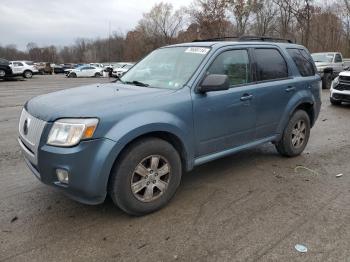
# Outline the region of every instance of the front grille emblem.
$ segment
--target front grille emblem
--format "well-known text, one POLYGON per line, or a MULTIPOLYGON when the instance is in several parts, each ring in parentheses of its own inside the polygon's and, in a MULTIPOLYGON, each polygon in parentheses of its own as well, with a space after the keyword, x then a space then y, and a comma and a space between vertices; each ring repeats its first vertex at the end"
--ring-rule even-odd
POLYGON ((24 135, 27 135, 28 134, 28 130, 30 123, 30 118, 26 118, 28 119, 25 119, 23 127, 23 131, 24 135))

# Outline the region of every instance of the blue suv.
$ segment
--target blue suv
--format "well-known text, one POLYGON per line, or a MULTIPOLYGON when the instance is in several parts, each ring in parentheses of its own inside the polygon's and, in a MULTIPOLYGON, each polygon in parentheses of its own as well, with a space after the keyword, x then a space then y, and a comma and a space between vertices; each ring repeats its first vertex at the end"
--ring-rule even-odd
POLYGON ((319 114, 321 103, 321 81, 309 52, 301 45, 264 38, 241 38, 234 41, 207 41, 187 43, 163 47, 152 52, 128 71, 125 75, 113 83, 88 85, 36 97, 25 104, 20 119, 18 140, 28 167, 43 183, 59 188, 77 201, 89 204, 98 204, 103 202, 108 194, 121 209, 132 215, 141 215, 160 209, 172 198, 180 183, 182 173, 207 162, 268 142, 274 143, 280 155, 291 157, 301 154, 306 146, 313 126, 319 114))

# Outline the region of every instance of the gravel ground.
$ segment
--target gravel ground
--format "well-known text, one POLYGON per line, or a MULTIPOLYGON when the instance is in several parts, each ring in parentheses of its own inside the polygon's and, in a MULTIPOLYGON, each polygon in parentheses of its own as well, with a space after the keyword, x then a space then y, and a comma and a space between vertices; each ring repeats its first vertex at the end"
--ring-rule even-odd
POLYGON ((27 81, 0 81, 0 261, 212 261, 350 261, 350 123, 350 106, 332 107, 328 101, 329 91, 323 91, 323 102, 321 114, 316 125, 312 130, 309 145, 301 156, 292 159, 280 157, 272 145, 266 145, 204 165, 183 176, 182 184, 172 202, 159 212, 139 218, 130 217, 114 206, 109 198, 103 205, 88 206, 70 200, 60 192, 39 182, 26 167, 16 141, 18 120, 22 105, 33 96, 84 84, 109 81, 106 79, 68 79, 56 74, 56 76, 37 76, 27 81), (297 243, 308 247, 308 253, 298 253, 294 247, 297 243), (342 178, 335 176, 343 172, 342 178))

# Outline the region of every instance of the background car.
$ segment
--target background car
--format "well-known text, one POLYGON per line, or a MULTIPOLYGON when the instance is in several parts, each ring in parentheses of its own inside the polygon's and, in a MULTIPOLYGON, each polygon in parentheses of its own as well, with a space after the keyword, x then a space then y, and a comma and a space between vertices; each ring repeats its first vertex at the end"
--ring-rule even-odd
POLYGON ((346 68, 345 63, 344 63, 342 54, 338 52, 323 52, 321 53, 314 53, 311 55, 315 63, 317 70, 317 71, 320 75, 322 79, 322 88, 325 89, 329 89, 331 86, 332 80, 341 72, 346 68))
POLYGON ((91 65, 85 65, 71 70, 68 74, 67 77, 73 78, 80 77, 101 77, 103 74, 103 68, 90 66, 91 65))
POLYGON ((38 74, 39 72, 39 71, 32 61, 10 61, 10 66, 12 70, 13 74, 13 75, 18 76, 22 75, 25 78, 31 78, 34 74, 38 74))
POLYGON ((340 73, 338 77, 336 77, 332 83, 330 91, 330 101, 332 105, 339 105, 343 102, 350 102, 350 71, 344 71, 340 73))
POLYGON ((135 64, 133 63, 126 63, 120 67, 118 67, 113 69, 112 76, 116 77, 120 77, 124 75, 128 70, 129 72, 129 69, 135 64))
POLYGON ((12 76, 12 70, 10 66, 8 65, 10 64, 8 60, 2 59, 0 59, 0 79, 3 79, 7 77, 12 76))
POLYGON ((63 66, 55 64, 52 64, 51 66, 53 70, 54 73, 57 74, 64 74, 65 72, 65 70, 63 66))

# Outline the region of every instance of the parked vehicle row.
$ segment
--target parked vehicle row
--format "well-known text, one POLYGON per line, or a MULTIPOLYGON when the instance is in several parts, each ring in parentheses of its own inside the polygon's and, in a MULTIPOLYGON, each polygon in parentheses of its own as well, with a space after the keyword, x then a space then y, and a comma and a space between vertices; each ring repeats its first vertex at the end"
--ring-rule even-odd
POLYGON ((17 76, 21 76, 25 78, 30 78, 36 74, 66 74, 66 76, 71 78, 80 77, 100 77, 105 76, 114 77, 118 78, 125 74, 134 64, 127 62, 122 62, 110 64, 95 63, 83 64, 59 64, 61 65, 45 62, 39 62, 35 63, 31 61, 9 61, 5 59, 0 59, 0 79, 17 76))

